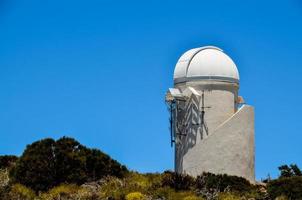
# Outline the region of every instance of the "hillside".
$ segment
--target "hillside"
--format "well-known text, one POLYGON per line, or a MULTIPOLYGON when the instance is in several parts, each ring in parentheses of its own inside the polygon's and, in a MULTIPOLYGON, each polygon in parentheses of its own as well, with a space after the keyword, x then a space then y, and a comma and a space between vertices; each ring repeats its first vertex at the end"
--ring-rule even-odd
POLYGON ((154 200, 208 200, 215 199, 219 200, 244 199, 302 199, 302 176, 301 171, 296 165, 284 166, 279 167, 281 174, 277 180, 266 180, 266 184, 253 185, 243 178, 234 176, 220 175, 216 175, 209 173, 202 174, 196 178, 191 177, 187 175, 181 175, 171 172, 143 174, 130 171, 124 166, 99 150, 87 148, 72 138, 64 137, 56 141, 50 138, 38 141, 27 146, 23 154, 18 158, 14 156, 0 156, 0 199, 7 200, 98 200, 104 199, 119 200, 154 200))

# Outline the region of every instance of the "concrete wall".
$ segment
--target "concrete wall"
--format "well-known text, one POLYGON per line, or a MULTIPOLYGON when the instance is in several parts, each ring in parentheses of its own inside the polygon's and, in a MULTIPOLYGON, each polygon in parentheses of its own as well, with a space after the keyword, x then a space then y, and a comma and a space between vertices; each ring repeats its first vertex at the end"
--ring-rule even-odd
POLYGON ((193 148, 190 149, 187 153, 183 155, 182 161, 183 163, 182 172, 195 176, 200 174, 205 171, 220 174, 226 174, 244 177, 252 182, 255 182, 254 165, 254 112, 253 107, 245 105, 240 109, 229 119, 220 126, 208 137, 203 140, 193 148))
POLYGON ((187 99, 184 106, 185 110, 184 114, 178 116, 178 121, 182 122, 182 126, 178 129, 181 135, 176 142, 175 153, 175 171, 182 173, 187 173, 196 176, 205 171, 216 173, 225 173, 244 177, 251 181, 254 181, 254 115, 253 108, 245 105, 241 109, 237 111, 238 85, 230 83, 207 81, 188 83, 184 85, 175 85, 184 93, 186 93, 187 99), (211 107, 205 109, 205 121, 208 128, 208 132, 201 125, 201 94, 204 89, 204 102, 206 107, 211 107), (189 86, 193 88, 200 94, 198 95, 187 92, 189 86))

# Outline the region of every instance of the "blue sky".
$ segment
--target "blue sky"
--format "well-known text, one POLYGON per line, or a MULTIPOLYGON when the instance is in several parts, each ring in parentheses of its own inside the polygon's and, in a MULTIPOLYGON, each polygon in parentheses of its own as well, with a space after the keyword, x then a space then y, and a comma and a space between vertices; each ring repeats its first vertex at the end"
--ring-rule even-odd
POLYGON ((248 103, 255 106, 256 118, 256 174, 258 179, 266 177, 269 172, 273 177, 278 174, 277 167, 282 164, 296 163, 302 167, 302 121, 301 66, 302 46, 302 4, 300 0, 266 1, 195 1, 164 1, 160 0, 140 1, 114 1, 104 0, 76 1, 0 0, 0 154, 21 154, 27 144, 39 139, 47 137, 58 138, 65 135, 73 137, 89 147, 99 148, 132 169, 144 172, 154 172, 173 168, 173 151, 169 145, 168 114, 164 101, 164 96, 167 89, 173 85, 173 70, 179 56, 188 49, 206 45, 215 45, 225 50, 237 64, 241 76, 240 93, 248 103))

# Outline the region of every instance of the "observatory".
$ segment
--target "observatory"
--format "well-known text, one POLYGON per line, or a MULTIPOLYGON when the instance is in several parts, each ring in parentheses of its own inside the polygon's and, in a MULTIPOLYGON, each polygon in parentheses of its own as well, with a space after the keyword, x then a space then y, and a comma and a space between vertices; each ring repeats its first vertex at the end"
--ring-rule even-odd
POLYGON ((171 145, 175 144, 175 171, 179 173, 184 173, 196 176, 204 172, 209 172, 217 174, 227 174, 243 177, 253 182, 255 181, 254 166, 254 111, 253 107, 246 104, 242 97, 238 96, 239 82, 239 73, 235 64, 229 56, 224 53, 221 49, 211 46, 206 46, 189 50, 180 57, 176 65, 174 73, 174 87, 169 89, 166 95, 166 101, 170 113, 171 145))

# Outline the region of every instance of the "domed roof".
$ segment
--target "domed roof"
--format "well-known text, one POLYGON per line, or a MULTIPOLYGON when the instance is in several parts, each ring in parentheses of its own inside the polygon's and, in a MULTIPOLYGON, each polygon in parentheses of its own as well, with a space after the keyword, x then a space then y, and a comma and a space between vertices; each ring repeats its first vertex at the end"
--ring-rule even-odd
POLYGON ((205 47, 195 48, 188 51, 183 54, 179 59, 176 65, 174 73, 174 82, 177 83, 192 81, 197 80, 212 80, 233 82, 238 83, 239 81, 239 73, 237 68, 235 64, 230 57, 223 52, 223 50, 213 46, 207 46, 205 47))

